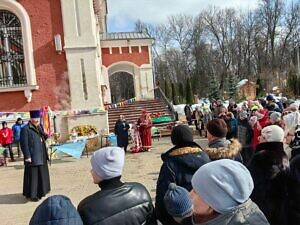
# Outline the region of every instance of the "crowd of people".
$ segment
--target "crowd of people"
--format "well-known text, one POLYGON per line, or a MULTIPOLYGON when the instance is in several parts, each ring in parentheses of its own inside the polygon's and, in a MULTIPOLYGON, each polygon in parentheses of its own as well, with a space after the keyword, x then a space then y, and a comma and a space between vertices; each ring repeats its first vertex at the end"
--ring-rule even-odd
MULTIPOLYGON (((94 152, 91 158, 91 174, 94 184, 99 186, 100 190, 82 200, 76 209, 69 198, 61 195, 49 197, 37 207, 30 221, 30 225, 59 224, 111 225, 109 224, 154 225, 160 223, 164 225, 219 225, 255 224, 290 225, 300 224, 300 156, 299 152, 300 126, 299 106, 291 102, 276 103, 272 96, 267 96, 266 101, 262 99, 245 103, 239 107, 232 100, 227 108, 219 101, 213 101, 209 110, 204 113, 198 109, 199 115, 196 126, 205 131, 209 147, 203 148, 195 142, 191 127, 183 124, 173 127, 170 140, 174 146, 161 155, 162 163, 157 181, 155 203, 153 203, 149 193, 143 184, 136 182, 126 182, 121 179, 125 162, 125 154, 128 142, 120 140, 120 147, 113 146, 102 148, 94 152), (205 113, 210 116, 205 117, 205 124, 203 119, 205 113)), ((34 201, 38 200, 50 191, 50 184, 47 163, 48 155, 44 143, 46 138, 38 121, 38 112, 32 111, 29 123, 21 129, 20 142, 25 164, 23 195, 34 201)), ((121 116, 114 130, 128 132, 128 124, 121 116)), ((144 111, 137 124, 148 127, 152 125, 148 123, 149 119, 144 111)), ((148 140, 144 140, 142 146, 148 147, 148 140)))
POLYGON ((12 128, 8 127, 6 120, 2 122, 2 128, 0 131, 0 144, 4 149, 2 161, 0 161, 0 166, 7 165, 9 157, 12 162, 16 161, 15 160, 14 154, 12 148, 14 144, 17 148, 18 157, 20 158, 22 154, 21 153, 20 142, 20 138, 21 128, 25 126, 24 121, 20 118, 18 118, 14 125, 13 124, 12 128))
POLYGON ((238 105, 232 100, 229 101, 229 105, 225 106, 221 100, 212 100, 209 107, 203 105, 202 107, 197 106, 194 111, 188 104, 185 109, 186 118, 190 126, 194 121, 194 124, 201 135, 207 137, 207 125, 210 120, 218 118, 224 120, 227 126, 227 130, 226 139, 229 140, 234 138, 238 140, 242 146, 241 154, 242 154, 244 163, 248 162, 252 156, 259 142, 259 137, 263 128, 270 125, 279 125, 284 131, 284 149, 289 158, 294 157, 296 150, 299 146, 298 129, 300 129, 300 125, 299 105, 295 103, 295 101, 284 97, 278 100, 271 94, 265 98, 261 98, 255 101, 246 101, 238 105))

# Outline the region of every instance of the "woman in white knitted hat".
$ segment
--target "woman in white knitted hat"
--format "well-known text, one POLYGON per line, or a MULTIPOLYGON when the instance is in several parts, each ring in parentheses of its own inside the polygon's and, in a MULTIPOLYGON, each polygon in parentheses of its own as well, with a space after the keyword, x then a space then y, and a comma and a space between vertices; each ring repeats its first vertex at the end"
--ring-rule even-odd
POLYGON ((193 204, 193 225, 221 225, 255 224, 264 225, 269 224, 267 220, 255 203, 253 203, 249 197, 253 189, 253 182, 250 173, 244 165, 236 161, 228 159, 221 159, 203 165, 194 175, 192 179, 192 186, 193 188, 190 194, 193 204))
POLYGON ((276 125, 271 125, 262 129, 259 139, 259 143, 257 146, 255 154, 249 164, 248 169, 250 170, 254 183, 254 189, 251 195, 251 199, 257 204, 272 225, 280 225, 287 224, 287 207, 285 204, 287 201, 287 183, 289 167, 289 161, 284 149, 283 141, 284 139, 284 132, 282 128, 276 125))

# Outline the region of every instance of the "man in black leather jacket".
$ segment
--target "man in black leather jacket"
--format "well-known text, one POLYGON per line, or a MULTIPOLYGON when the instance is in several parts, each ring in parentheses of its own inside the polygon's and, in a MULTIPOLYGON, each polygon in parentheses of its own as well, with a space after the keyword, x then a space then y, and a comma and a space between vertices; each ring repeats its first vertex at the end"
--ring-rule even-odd
POLYGON ((92 170, 91 171, 93 179, 95 184, 98 184, 101 190, 89 196, 81 201, 78 207, 78 211, 85 225, 139 225, 143 224, 148 225, 157 225, 156 221, 152 201, 149 193, 143 185, 136 182, 124 183, 120 180, 124 164, 125 153, 120 147, 107 147, 99 150, 94 153, 91 159, 92 170))

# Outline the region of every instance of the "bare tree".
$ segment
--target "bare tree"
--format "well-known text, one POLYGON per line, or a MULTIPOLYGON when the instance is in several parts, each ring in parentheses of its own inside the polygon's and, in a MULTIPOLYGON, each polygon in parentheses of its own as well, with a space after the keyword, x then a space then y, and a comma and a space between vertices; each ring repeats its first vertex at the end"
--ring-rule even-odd
POLYGON ((157 55, 154 61, 156 65, 156 73, 159 79, 169 79, 173 82, 181 82, 190 76, 192 83, 193 91, 200 96, 207 96, 210 90, 209 85, 210 77, 215 77, 219 86, 220 91, 228 90, 230 81, 229 76, 233 76, 239 80, 245 78, 256 81, 259 77, 266 86, 264 88, 270 89, 273 85, 282 85, 281 78, 285 78, 291 64, 296 62, 296 52, 300 45, 300 2, 284 4, 282 0, 260 0, 261 3, 257 9, 249 11, 245 14, 233 9, 226 9, 210 8, 200 13, 195 17, 183 15, 171 16, 167 23, 158 25, 151 30, 156 40, 156 45, 159 50, 157 55))
POLYGON ((232 50, 234 38, 234 30, 233 28, 236 20, 235 15, 236 14, 234 9, 228 9, 222 10, 215 8, 211 8, 210 10, 206 11, 203 17, 207 25, 207 29, 211 34, 211 40, 215 47, 219 48, 220 54, 220 61, 222 64, 222 71, 220 71, 220 89, 224 88, 225 79, 226 79, 228 75, 228 71, 232 62, 232 50))

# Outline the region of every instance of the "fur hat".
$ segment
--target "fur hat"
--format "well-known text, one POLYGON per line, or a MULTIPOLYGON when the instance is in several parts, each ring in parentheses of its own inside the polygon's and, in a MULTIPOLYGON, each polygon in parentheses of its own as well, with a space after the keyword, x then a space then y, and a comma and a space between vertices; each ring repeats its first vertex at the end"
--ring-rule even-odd
POLYGON ((106 147, 98 150, 94 152, 92 157, 91 160, 91 165, 93 170, 98 176, 104 180, 110 179, 116 177, 121 176, 124 165, 125 155, 124 150, 118 147, 106 147))
POLYGON ((283 142, 284 138, 284 132, 282 128, 276 125, 271 125, 262 129, 261 134, 261 136, 265 138, 267 141, 268 142, 283 142))
POLYGON ((185 217, 191 215, 192 211, 192 202, 189 196, 189 193, 185 188, 178 186, 174 183, 170 183, 167 191, 164 197, 164 201, 165 207, 170 215, 173 217, 185 217))
POLYGON ((207 129, 210 134, 216 137, 222 138, 226 136, 228 131, 227 126, 227 125, 223 119, 214 119, 210 121, 209 121, 207 125, 207 129))
POLYGON ((193 135, 191 129, 186 125, 178 125, 173 128, 171 135, 171 140, 174 145, 185 145, 183 144, 187 143, 193 142, 193 135))
POLYGON ((246 167, 242 164, 236 161, 228 159, 221 159, 206 164, 200 167, 193 176, 191 182, 194 190, 203 200, 206 203, 211 207, 217 212, 223 214, 230 211, 239 205, 247 201, 254 187, 253 181, 250 173, 246 167))

